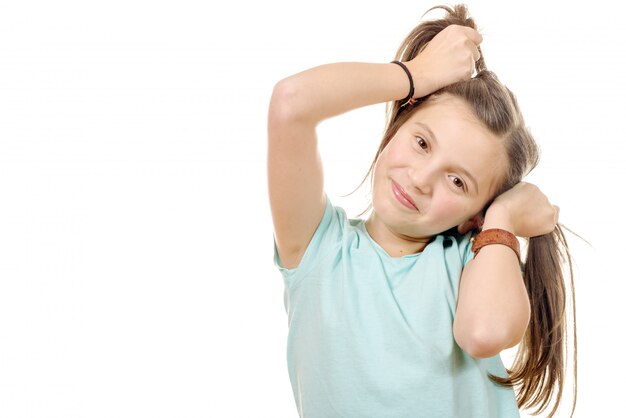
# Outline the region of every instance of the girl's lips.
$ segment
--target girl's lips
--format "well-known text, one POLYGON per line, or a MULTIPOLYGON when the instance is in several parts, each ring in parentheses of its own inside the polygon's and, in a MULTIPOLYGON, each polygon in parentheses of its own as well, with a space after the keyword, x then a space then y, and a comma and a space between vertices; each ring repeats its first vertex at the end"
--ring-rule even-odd
POLYGON ((402 187, 392 180, 392 190, 396 198, 400 203, 409 208, 413 210, 418 210, 415 203, 402 187))

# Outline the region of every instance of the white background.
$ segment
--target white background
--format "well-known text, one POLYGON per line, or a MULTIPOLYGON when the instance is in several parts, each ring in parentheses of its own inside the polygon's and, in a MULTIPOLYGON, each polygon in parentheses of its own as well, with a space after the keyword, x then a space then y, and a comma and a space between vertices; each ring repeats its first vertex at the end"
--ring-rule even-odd
MULTIPOLYGON (((337 61, 390 62, 401 41, 435 2, 290 1, 236 2, 115 0, 92 2, 76 1, 0 2, 0 417, 297 417, 285 357, 287 329, 282 277, 272 264, 273 246, 266 182, 266 116, 273 85, 282 78, 314 66, 337 61)), ((626 49, 621 31, 622 15, 606 3, 472 1, 469 6, 483 34, 486 63, 517 95, 528 123, 542 148, 542 163, 530 176, 561 209, 561 221, 592 243, 592 247, 570 235, 576 275, 579 393, 576 416, 613 416, 622 409, 625 387, 622 352, 624 275, 621 265, 622 201, 625 185, 624 110, 626 49)), ((329 196, 353 217, 366 205, 363 188, 350 199, 340 198, 358 186, 372 159, 384 128, 384 104, 356 110, 320 124, 318 131, 329 196)), ((568 374, 560 417, 570 416, 572 381, 568 374)), ((502 354, 505 362, 513 358, 510 350, 502 354)))

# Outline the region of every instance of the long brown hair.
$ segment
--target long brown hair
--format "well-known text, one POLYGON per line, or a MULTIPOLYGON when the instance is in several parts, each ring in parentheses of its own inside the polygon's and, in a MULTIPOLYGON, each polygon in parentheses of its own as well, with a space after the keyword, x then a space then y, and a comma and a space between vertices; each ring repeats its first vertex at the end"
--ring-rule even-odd
MULTIPOLYGON (((576 405, 577 383, 577 352, 574 284, 569 250, 561 224, 551 233, 529 239, 523 269, 523 278, 529 297, 531 308, 530 321, 511 369, 506 369, 510 377, 504 378, 489 374, 489 378, 500 385, 515 388, 519 409, 536 407, 535 415, 544 411, 556 392, 555 404, 548 416, 553 416, 561 402, 567 354, 566 290, 564 268, 568 266, 568 274, 571 280, 571 290, 573 319, 574 345, 573 362, 574 392, 572 416, 576 405)), ((367 174, 359 187, 370 177, 379 156, 398 130, 422 104, 431 98, 446 93, 462 98, 468 103, 484 126, 503 140, 508 160, 508 169, 494 197, 513 187, 538 164, 539 156, 538 147, 525 124, 516 99, 512 92, 500 82, 494 73, 487 70, 481 51, 481 57, 476 64, 476 76, 469 80, 448 86, 420 100, 412 106, 401 107, 399 101, 387 104, 387 119, 382 141, 367 174)), ((394 59, 406 62, 412 59, 423 50, 430 40, 447 26, 455 24, 476 28, 475 22, 469 15, 466 5, 457 5, 453 7, 438 6, 428 11, 439 8, 445 10, 444 18, 422 22, 404 39, 394 59)))

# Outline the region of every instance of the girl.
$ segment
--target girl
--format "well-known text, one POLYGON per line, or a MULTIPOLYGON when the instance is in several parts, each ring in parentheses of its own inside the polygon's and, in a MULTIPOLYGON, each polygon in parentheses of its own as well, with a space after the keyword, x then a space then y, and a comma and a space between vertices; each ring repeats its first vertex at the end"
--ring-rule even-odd
POLYGON ((393 62, 387 64, 337 63, 315 67, 282 80, 275 85, 269 108, 268 129, 269 198, 274 226, 275 262, 284 278, 289 327, 287 358, 294 397, 301 417, 397 418, 436 417, 519 417, 519 408, 537 406, 541 413, 558 387, 554 412, 562 394, 565 296, 561 260, 569 253, 558 223, 558 210, 536 186, 520 181, 538 162, 538 151, 520 113, 515 97, 486 67, 479 48, 482 38, 464 6, 442 7, 448 14, 442 19, 422 22, 406 37, 393 62), (365 105, 393 101, 383 138, 368 175, 372 175, 372 210, 367 220, 348 219, 342 209, 333 205, 323 189, 322 166, 316 144, 316 126, 320 121, 365 105), (512 370, 505 369, 498 353, 521 342, 512 370), (525 262, 521 264, 517 237, 530 237, 525 262))

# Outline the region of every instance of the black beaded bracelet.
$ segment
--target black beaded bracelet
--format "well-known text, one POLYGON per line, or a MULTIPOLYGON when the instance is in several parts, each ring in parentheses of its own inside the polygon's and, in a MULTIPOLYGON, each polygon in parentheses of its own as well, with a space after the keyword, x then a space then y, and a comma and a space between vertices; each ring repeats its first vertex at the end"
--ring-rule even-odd
POLYGON ((412 77, 409 70, 408 69, 402 62, 396 60, 391 62, 397 64, 403 68, 403 69, 406 73, 409 79, 410 85, 410 90, 408 96, 404 99, 401 101, 405 102, 399 107, 402 107, 408 104, 412 105, 418 100, 414 98, 413 99, 414 90, 414 86, 412 77))

